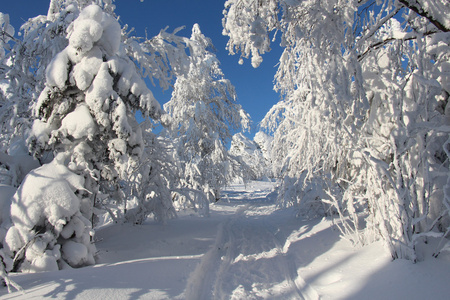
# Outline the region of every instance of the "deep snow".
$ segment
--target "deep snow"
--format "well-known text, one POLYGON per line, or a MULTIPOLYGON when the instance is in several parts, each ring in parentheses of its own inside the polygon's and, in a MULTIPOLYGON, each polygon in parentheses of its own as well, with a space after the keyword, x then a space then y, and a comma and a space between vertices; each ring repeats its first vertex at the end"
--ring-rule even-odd
POLYGON ((297 218, 295 209, 277 210, 270 194, 273 184, 268 182, 252 182, 249 186, 235 185, 225 190, 223 200, 211 206, 211 216, 206 218, 187 212, 180 213, 178 218, 164 225, 150 220, 139 226, 114 224, 98 229, 96 234, 98 254, 98 264, 92 267, 35 274, 13 274, 11 278, 25 289, 26 295, 16 292, 8 295, 6 287, 0 290, 0 299, 21 299, 44 298, 69 299, 301 299, 448 299, 450 292, 450 254, 443 253, 436 259, 431 257, 434 241, 420 250, 425 256, 424 261, 414 264, 409 261, 401 260, 392 261, 380 241, 361 249, 355 249, 333 229, 331 220, 297 218))

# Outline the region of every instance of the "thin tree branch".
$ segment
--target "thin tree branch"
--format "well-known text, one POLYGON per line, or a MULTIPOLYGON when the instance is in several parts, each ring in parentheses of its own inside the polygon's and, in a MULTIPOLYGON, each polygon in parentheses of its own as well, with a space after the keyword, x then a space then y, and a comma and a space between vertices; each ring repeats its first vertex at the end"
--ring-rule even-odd
MULTIPOLYGON (((400 39, 392 37, 378 42, 371 45, 361 54, 357 56, 357 61, 362 61, 365 57, 368 54, 373 50, 375 50, 395 40, 399 40, 406 41, 417 39, 418 37, 416 34, 415 36, 411 36, 406 38, 400 39)), ((421 35, 426 36, 437 33, 437 31, 429 31, 431 32, 426 32, 421 34, 421 35)))
POLYGON ((393 17, 400 11, 401 7, 399 6, 397 7, 387 15, 380 20, 379 21, 374 27, 370 29, 368 33, 363 36, 362 37, 357 43, 357 48, 359 44, 360 45, 369 38, 373 36, 385 23, 393 17))

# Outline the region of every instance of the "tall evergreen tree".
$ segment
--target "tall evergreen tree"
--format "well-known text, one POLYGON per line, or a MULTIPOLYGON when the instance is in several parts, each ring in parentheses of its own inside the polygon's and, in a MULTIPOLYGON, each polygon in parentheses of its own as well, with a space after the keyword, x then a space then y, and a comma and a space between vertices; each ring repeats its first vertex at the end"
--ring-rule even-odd
POLYGON ((135 118, 136 111, 141 110, 145 117, 149 116, 158 121, 164 113, 137 71, 136 67, 121 46, 121 27, 113 16, 102 11, 101 7, 93 5, 84 8, 68 29, 68 46, 57 54, 46 69, 46 85, 34 107, 34 113, 37 118, 33 123, 29 143, 36 156, 42 156, 45 152, 66 154, 69 168, 86 177, 86 189, 91 192, 96 201, 102 201, 102 195, 110 195, 117 201, 121 201, 120 182, 127 180, 130 170, 139 165, 144 149, 144 143, 141 130, 135 118))
POLYGON ((238 171, 238 165, 228 153, 224 145, 231 137, 230 130, 239 128, 242 124, 245 128, 249 121, 248 116, 236 102, 236 95, 234 87, 229 80, 225 79, 217 58, 211 51, 213 46, 210 40, 202 34, 199 25, 195 23, 193 27, 189 45, 189 50, 191 55, 188 74, 177 77, 171 99, 164 107, 173 119, 175 135, 177 139, 177 153, 181 161, 182 178, 183 182, 180 192, 189 198, 208 215, 209 202, 219 200, 221 188, 231 181, 238 171))

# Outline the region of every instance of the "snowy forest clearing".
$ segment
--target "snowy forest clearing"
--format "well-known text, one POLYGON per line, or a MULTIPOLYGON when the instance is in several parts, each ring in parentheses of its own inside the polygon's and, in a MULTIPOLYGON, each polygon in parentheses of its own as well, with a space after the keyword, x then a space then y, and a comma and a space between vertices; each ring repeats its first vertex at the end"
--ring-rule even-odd
POLYGON ((447 299, 450 292, 450 256, 444 252, 436 259, 430 257, 434 246, 418 251, 424 254, 424 260, 414 264, 407 260, 398 259, 392 262, 389 254, 380 241, 358 250, 340 236, 339 231, 332 228, 332 221, 325 219, 314 219, 308 220, 296 217, 296 209, 277 210, 271 192, 273 184, 269 182, 253 182, 246 186, 234 185, 225 189, 222 200, 211 206, 211 217, 203 217, 187 212, 180 213, 177 219, 168 221, 165 225, 149 220, 141 225, 119 224, 106 226, 98 230, 96 234, 99 263, 94 266, 77 269, 31 274, 11 274, 11 278, 24 288, 25 294, 18 292, 7 294, 7 288, 2 288, 0 299, 27 299, 38 298, 71 299, 302 299, 447 299))

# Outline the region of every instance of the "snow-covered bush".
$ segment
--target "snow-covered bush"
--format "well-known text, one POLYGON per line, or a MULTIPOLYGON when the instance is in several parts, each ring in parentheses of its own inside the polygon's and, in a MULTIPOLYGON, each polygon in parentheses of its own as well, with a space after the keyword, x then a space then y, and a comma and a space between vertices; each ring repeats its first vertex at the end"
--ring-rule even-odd
POLYGON ((90 217, 89 210, 89 204, 83 196, 87 193, 84 188, 84 178, 70 171, 64 164, 64 156, 60 155, 51 162, 30 172, 11 200, 10 226, 3 241, 4 253, 15 259, 11 268, 15 271, 33 272, 58 270, 67 266, 77 267, 96 263, 94 257, 96 249, 92 242, 93 233, 91 229, 91 221, 85 217, 90 217))
POLYGON ((257 66, 262 61, 261 54, 270 51, 271 31, 281 33, 281 46, 285 48, 277 71, 275 88, 284 94, 284 98, 271 109, 261 124, 273 132, 272 155, 276 173, 285 176, 280 200, 284 205, 297 204, 306 199, 297 197, 314 183, 320 183, 328 195, 322 199, 343 217, 348 215, 350 222, 344 231, 354 233, 355 243, 366 243, 376 237, 384 239, 394 258, 406 258, 416 260, 416 245, 428 237, 447 235, 449 222, 446 179, 449 175, 448 150, 448 74, 450 21, 449 17, 450 3, 444 0, 428 1, 391 0, 373 2, 361 1, 288 1, 280 0, 246 1, 228 0, 225 5, 224 33, 230 37, 227 47, 231 54, 236 50, 241 51, 241 60, 252 56, 252 65, 257 66), (365 231, 361 230, 359 219, 362 211, 366 213, 365 231), (298 192, 291 193, 290 185, 295 181, 298 192))

